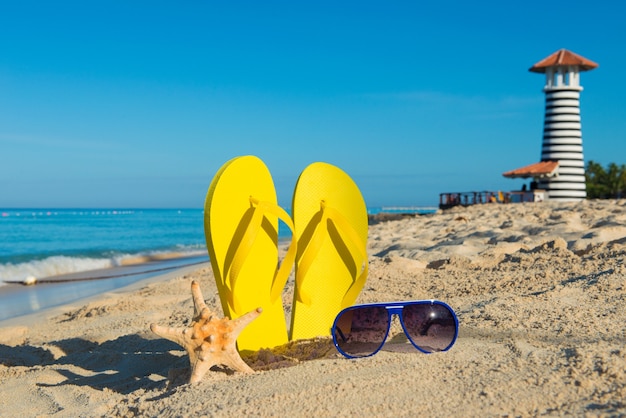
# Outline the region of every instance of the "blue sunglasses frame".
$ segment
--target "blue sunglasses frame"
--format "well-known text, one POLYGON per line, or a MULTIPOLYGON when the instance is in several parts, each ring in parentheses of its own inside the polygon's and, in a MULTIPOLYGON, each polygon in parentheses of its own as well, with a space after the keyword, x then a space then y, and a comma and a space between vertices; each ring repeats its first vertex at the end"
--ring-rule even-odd
POLYGON ((331 330, 331 334, 333 338, 333 342, 338 351, 344 356, 348 358, 363 358, 372 356, 379 352, 385 344, 389 334, 393 315, 397 315, 400 321, 404 334, 412 345, 421 352, 426 354, 430 354, 434 351, 428 351, 422 348, 415 343, 408 332, 402 316, 402 311, 404 307, 418 305, 441 306, 447 309, 451 314, 455 324, 455 331, 452 340, 448 346, 436 352, 444 352, 449 350, 455 343, 459 333, 459 323, 457 315, 451 307, 443 302, 435 300, 417 300, 413 301, 403 301, 354 305, 344 309, 338 313, 333 323, 331 330), (338 327, 338 323, 343 314, 349 311, 361 308, 379 308, 381 307, 385 308, 388 316, 387 321, 387 329, 384 337, 378 348, 370 354, 362 356, 355 356, 347 353, 342 350, 337 339, 337 334, 344 335, 338 327))

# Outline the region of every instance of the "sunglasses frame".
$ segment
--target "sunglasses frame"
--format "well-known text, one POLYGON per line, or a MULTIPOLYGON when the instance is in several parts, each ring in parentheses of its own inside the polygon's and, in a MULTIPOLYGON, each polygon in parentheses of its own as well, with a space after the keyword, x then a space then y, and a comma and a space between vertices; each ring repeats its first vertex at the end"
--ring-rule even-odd
POLYGON ((455 343, 459 333, 459 323, 458 318, 455 312, 450 306, 443 302, 436 300, 415 300, 413 301, 401 301, 381 303, 373 303, 353 305, 342 310, 336 316, 331 329, 331 333, 335 347, 344 356, 351 359, 358 358, 363 358, 372 356, 379 352, 385 344, 389 335, 393 315, 397 315, 401 324, 402 329, 409 342, 419 351, 426 354, 432 354, 433 352, 425 350, 415 344, 407 331, 402 315, 402 310, 405 306, 412 305, 427 305, 432 306, 437 305, 445 307, 451 313, 455 323, 455 333, 453 338, 449 345, 444 349, 436 352, 444 352, 449 350, 455 343), (384 337, 379 347, 373 353, 363 356, 353 356, 343 351, 339 346, 335 332, 339 318, 346 312, 360 308, 379 308, 383 307, 387 310, 388 320, 387 329, 384 337))

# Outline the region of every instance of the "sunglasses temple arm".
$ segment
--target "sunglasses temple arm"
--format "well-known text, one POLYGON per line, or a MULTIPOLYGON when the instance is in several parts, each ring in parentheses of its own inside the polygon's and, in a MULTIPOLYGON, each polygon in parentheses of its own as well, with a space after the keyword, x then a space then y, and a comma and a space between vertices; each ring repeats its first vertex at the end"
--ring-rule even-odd
POLYGON ((346 342, 346 340, 345 335, 344 335, 339 327, 336 327, 335 329, 337 333, 338 333, 342 340, 342 342, 346 342))

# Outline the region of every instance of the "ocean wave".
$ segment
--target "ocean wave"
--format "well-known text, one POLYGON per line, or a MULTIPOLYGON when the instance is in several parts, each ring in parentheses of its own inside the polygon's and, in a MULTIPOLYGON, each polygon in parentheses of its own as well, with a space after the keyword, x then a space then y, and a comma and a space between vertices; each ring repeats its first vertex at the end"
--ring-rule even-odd
POLYGON ((33 277, 39 279, 48 277, 100 269, 139 264, 154 261, 160 261, 189 256, 203 255, 206 251, 200 251, 193 249, 183 249, 180 251, 162 251, 146 253, 128 254, 122 254, 107 258, 79 257, 61 256, 53 256, 40 260, 33 260, 26 262, 14 264, 12 263, 0 264, 0 287, 5 281, 16 282, 22 282, 28 278, 33 277))
POLYGON ((114 259, 88 258, 82 258, 62 256, 53 256, 44 259, 15 264, 11 263, 0 265, 0 280, 5 281, 22 281, 31 276, 36 278, 40 278, 59 275, 112 267, 114 266, 114 259))

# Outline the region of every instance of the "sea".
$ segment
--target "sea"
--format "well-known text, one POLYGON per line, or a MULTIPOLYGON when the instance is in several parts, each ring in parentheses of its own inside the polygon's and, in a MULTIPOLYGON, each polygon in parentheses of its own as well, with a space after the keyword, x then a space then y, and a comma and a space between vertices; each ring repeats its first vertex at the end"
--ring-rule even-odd
MULTIPOLYGON (((143 278, 159 274, 169 269, 196 265, 208 261, 203 224, 203 209, 0 209, 0 288, 11 283, 19 283, 35 279, 38 284, 24 291, 14 293, 12 298, 0 297, 0 320, 31 312, 127 285, 143 278), (74 280, 70 283, 48 284, 46 292, 40 291, 46 278, 70 277, 74 280), (120 270, 123 266, 140 265, 131 270, 120 270), (93 271, 107 271, 115 273, 94 275, 93 271), (140 263, 136 261, 157 261, 162 264, 140 263), (58 289, 64 288, 64 292, 50 292, 51 287, 58 289), (81 282, 81 275, 90 279, 91 283, 81 282), (15 296, 23 293, 23 302, 15 296), (102 278, 97 285, 93 283, 94 279, 102 278), (57 293, 53 300, 49 300, 52 293, 57 293), (59 298, 58 293, 62 293, 68 296, 59 298)), ((384 213, 425 213, 434 212, 436 208, 410 207, 376 207, 367 209, 369 214, 384 213)), ((290 231, 279 222, 279 239, 289 240, 290 231)))
POLYGON ((142 257, 176 255, 200 255, 206 253, 203 225, 203 211, 198 209, 0 209, 0 282, 23 280, 30 276, 38 278, 118 266, 142 257))

